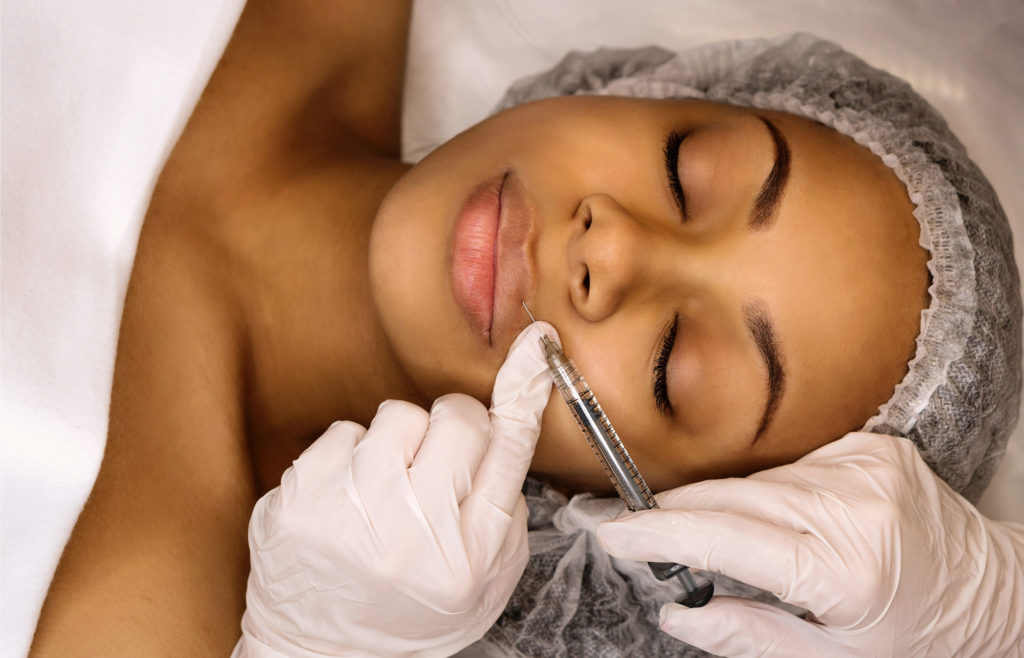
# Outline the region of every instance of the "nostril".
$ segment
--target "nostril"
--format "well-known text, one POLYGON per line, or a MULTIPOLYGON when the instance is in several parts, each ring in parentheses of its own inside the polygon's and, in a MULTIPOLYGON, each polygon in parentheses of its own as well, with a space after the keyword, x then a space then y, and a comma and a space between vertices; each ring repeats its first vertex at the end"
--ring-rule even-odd
POLYGON ((582 285, 585 293, 589 296, 590 288, 590 281, 589 270, 587 270, 583 279, 582 285))
POLYGON ((592 215, 588 208, 587 213, 584 222, 584 228, 586 232, 591 227, 592 221, 592 215))

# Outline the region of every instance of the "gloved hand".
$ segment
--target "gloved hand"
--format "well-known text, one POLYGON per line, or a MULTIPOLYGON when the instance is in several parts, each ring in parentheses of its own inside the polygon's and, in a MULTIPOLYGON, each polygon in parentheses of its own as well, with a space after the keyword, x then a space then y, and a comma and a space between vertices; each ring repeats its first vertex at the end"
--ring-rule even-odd
POLYGON ((999 656, 1024 654, 1024 526, 991 522, 932 473, 909 440, 857 432, 818 449, 794 463, 743 478, 703 482, 668 491, 656 497, 664 509, 639 512, 602 524, 597 532, 606 550, 617 557, 636 560, 672 561, 719 572, 773 593, 783 600, 811 611, 808 621, 763 603, 722 596, 716 597, 704 608, 688 609, 669 602, 661 610, 661 628, 676 637, 712 653, 725 656, 999 656))
MULTIPOLYGON (((521 491, 540 430, 540 418, 553 386, 538 344, 538 328, 532 326, 518 336, 496 378, 490 411, 469 396, 454 394, 437 399, 429 414, 414 404, 384 401, 367 430, 352 422, 334 423, 283 475, 281 485, 260 499, 253 512, 249 529, 251 564, 241 638, 233 656, 299 656, 450 654, 481 638, 503 610, 528 561, 527 507, 521 491)), ((539 323, 549 336, 558 337, 550 325, 539 323)))

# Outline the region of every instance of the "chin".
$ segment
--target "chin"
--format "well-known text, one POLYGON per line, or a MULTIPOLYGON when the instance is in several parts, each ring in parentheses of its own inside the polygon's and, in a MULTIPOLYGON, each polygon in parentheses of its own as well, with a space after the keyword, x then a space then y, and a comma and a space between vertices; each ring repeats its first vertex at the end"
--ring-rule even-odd
POLYGON ((387 341, 413 386, 429 401, 452 392, 465 393, 488 404, 494 379, 501 362, 471 330, 454 302, 447 275, 450 226, 442 195, 416 194, 418 187, 414 169, 396 184, 383 201, 373 224, 368 255, 371 298, 387 341))

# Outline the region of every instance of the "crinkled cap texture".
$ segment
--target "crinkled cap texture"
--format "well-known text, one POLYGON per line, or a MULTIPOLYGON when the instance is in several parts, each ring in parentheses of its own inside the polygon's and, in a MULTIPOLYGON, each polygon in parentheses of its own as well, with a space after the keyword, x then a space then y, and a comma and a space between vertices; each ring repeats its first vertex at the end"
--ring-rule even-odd
POLYGON ((923 311, 915 355, 904 378, 889 399, 861 429, 911 438, 933 470, 954 489, 975 503, 991 479, 1017 418, 1021 382, 1021 299, 1009 225, 994 190, 936 110, 902 80, 873 67, 834 44, 803 33, 770 40, 746 40, 713 44, 676 55, 660 48, 571 53, 554 69, 512 85, 497 109, 551 96, 574 94, 599 94, 657 98, 686 97, 787 112, 817 121, 847 135, 879 156, 905 184, 921 228, 920 244, 930 252, 930 307, 923 311))
MULTIPOLYGON (((626 509, 619 499, 595 498, 588 493, 568 499, 544 483, 528 477, 524 490, 530 512, 528 522, 531 559, 502 616, 483 638, 460 655, 469 658, 481 656, 565 657, 586 656, 604 657, 669 656, 676 658, 710 655, 661 631, 658 625, 659 607, 684 592, 678 581, 660 582, 652 575, 646 563, 613 558, 602 549, 595 534, 598 524, 621 514, 626 509)), ((754 599, 777 606, 793 613, 802 613, 800 609, 784 604, 771 594, 716 573, 697 571, 698 576, 714 580, 715 593, 754 599)))
MULTIPOLYGON (((849 136, 879 156, 906 185, 921 227, 921 245, 930 251, 930 307, 923 312, 915 356, 903 381, 863 429, 909 437, 935 472, 969 500, 977 501, 999 463, 1016 419, 1021 383, 1021 300, 1009 226, 995 192, 938 113, 906 83, 866 63, 832 43, 803 33, 776 39, 719 43, 678 54, 658 48, 572 53, 551 70, 512 85, 497 110, 556 95, 599 94, 661 98, 686 97, 784 111, 821 122, 849 136)), ((678 587, 655 580, 644 564, 616 560, 602 551, 593 533, 598 523, 624 509, 619 501, 578 496, 569 501, 546 485, 530 479, 524 488, 530 509, 530 562, 502 617, 466 655, 572 656, 707 655, 659 631, 656 610, 678 593, 678 587)), ((770 594, 714 574, 717 591, 784 605, 770 594)))

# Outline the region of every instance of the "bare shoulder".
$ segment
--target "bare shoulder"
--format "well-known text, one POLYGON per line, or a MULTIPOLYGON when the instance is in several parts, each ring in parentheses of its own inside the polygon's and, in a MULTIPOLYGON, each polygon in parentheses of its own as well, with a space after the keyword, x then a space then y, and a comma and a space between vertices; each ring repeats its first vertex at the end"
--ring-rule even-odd
MULTIPOLYGON (((249 566, 246 527, 258 490, 249 435, 247 390, 254 379, 254 339, 254 309, 267 301, 266 290, 288 288, 279 263, 321 263, 338 258, 337 245, 353 245, 398 170, 400 98, 410 2, 250 0, 229 45, 159 178, 141 234, 122 316, 111 401, 108 441, 97 481, 66 548, 45 603, 32 648, 33 655, 227 655, 238 636, 249 566)), ((333 291, 322 285, 303 301, 309 305, 333 291)))
POLYGON ((143 228, 123 314, 115 370, 107 445, 97 481, 65 551, 47 599, 33 645, 33 655, 126 655, 136 653, 178 655, 229 651, 238 635, 248 563, 246 528, 255 493, 239 396, 241 343, 236 310, 206 241, 180 224, 154 220, 143 228))
MULTIPOLYGON (((276 355, 277 345, 304 343, 261 334, 253 317, 267 304, 279 304, 276 291, 298 304, 315 304, 342 283, 302 269, 323 267, 351 237, 347 231, 375 204, 374 175, 346 160, 335 160, 294 171, 257 190, 236 188, 211 195, 201 186, 189 189, 170 182, 182 174, 170 163, 154 194, 140 237, 123 311, 112 392, 107 443, 98 478, 59 565, 34 640, 32 655, 227 654, 238 637, 248 571, 247 523, 256 497, 280 476, 278 461, 289 462, 299 449, 269 432, 261 450, 254 449, 251 393, 267 355, 276 355), (301 297, 287 294, 296 284, 289 276, 305 282, 301 297), (269 473, 260 484, 256 476, 264 462, 269 473)), ((301 379, 267 397, 279 399, 286 393, 302 399, 301 379)), ((282 354, 283 373, 293 372, 288 352, 282 354)), ((291 317, 307 317, 310 310, 300 305, 291 317)), ((377 174, 381 191, 389 178, 377 174)))
POLYGON ((182 174, 200 167, 204 178, 189 176, 182 180, 221 187, 266 171, 280 171, 295 164, 294 159, 307 157, 311 150, 399 159, 401 111, 411 0, 368 3, 361 0, 313 0, 298 3, 285 0, 250 0, 171 157, 182 174))

